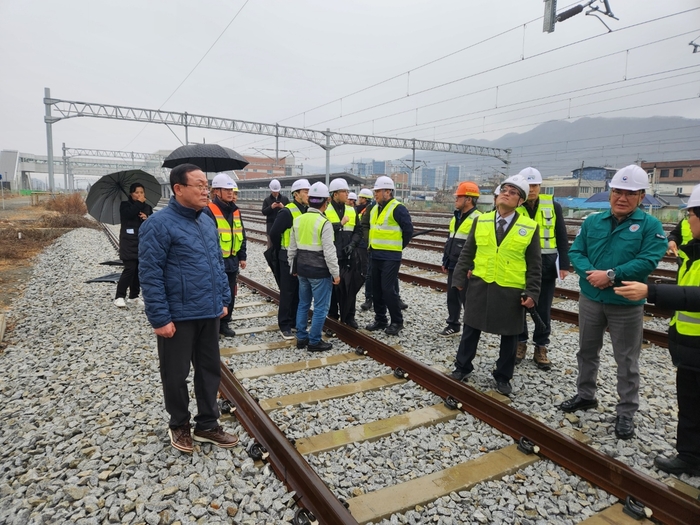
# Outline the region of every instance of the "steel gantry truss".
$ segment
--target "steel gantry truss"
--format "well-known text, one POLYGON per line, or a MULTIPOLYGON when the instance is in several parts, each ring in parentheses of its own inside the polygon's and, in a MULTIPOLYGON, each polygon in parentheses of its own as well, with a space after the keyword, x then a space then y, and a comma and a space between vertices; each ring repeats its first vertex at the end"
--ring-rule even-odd
MULTIPOLYGON (((420 150, 493 157, 509 166, 511 150, 446 142, 333 132, 328 129, 324 131, 216 117, 177 112, 120 106, 105 104, 62 100, 51 98, 49 88, 45 88, 45 122, 47 126, 47 142, 50 158, 52 145, 51 125, 61 120, 76 117, 90 117, 160 124, 171 126, 184 126, 187 144, 189 127, 218 130, 275 137, 277 141, 281 138, 302 140, 314 143, 326 151, 326 182, 328 182, 330 167, 330 151, 338 146, 353 145, 412 150, 414 160, 416 150, 420 150)), ((50 183, 53 177, 50 173, 50 183)))

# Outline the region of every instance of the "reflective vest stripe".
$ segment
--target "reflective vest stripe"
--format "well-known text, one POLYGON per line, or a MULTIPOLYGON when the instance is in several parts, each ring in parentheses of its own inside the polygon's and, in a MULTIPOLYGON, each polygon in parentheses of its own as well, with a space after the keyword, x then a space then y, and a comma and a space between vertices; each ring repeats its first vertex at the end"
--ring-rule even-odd
MULTIPOLYGON (((700 336, 700 312, 676 311, 670 323, 671 326, 675 325, 679 334, 691 336, 700 336)), ((700 260, 695 260, 689 269, 687 260, 684 260, 678 271, 678 286, 700 286, 700 260)))
MULTIPOLYGON (((538 207, 533 220, 539 225, 541 253, 546 254, 558 253, 555 231, 556 223, 556 217, 552 195, 542 194, 539 197, 538 207)), ((527 217, 530 216, 524 203, 516 210, 527 217)))
POLYGON ((498 247, 495 231, 496 211, 483 214, 476 219, 475 238, 477 248, 475 257, 473 274, 488 283, 495 283, 503 287, 524 289, 526 285, 526 277, 527 267, 525 255, 527 249, 537 228, 537 223, 525 215, 520 214, 514 219, 514 223, 498 247))
MULTIPOLYGON (((288 228, 282 235, 281 244, 281 248, 286 250, 289 247, 291 230, 293 228, 288 228)), ((288 203, 285 207, 289 209, 292 215, 292 219, 293 221, 298 217, 302 215, 302 213, 296 205, 295 203, 288 203)))
POLYGON ((449 236, 453 238, 460 239, 466 239, 468 235, 471 230, 474 219, 482 214, 476 208, 460 225, 456 232, 455 231, 456 217, 453 217, 450 223, 449 228, 449 236))
POLYGON ((228 222, 218 206, 211 201, 208 206, 215 218, 217 225, 217 230, 219 238, 219 242, 223 258, 227 258, 236 255, 242 246, 243 238, 243 229, 241 219, 240 210, 236 209, 232 215, 232 225, 228 222))
MULTIPOLYGON (((345 214, 349 219, 347 223, 342 227, 342 231, 353 232, 356 224, 357 215, 354 209, 350 206, 345 205, 345 214)), ((333 206, 329 205, 325 213, 326 218, 332 223, 340 223, 341 220, 333 206)))
POLYGON ((403 240, 402 231, 398 223, 393 217, 393 213, 397 206, 403 205, 393 198, 390 202, 385 205, 380 215, 378 211, 379 206, 375 205, 371 210, 369 240, 370 248, 379 250, 394 251, 402 251, 403 245, 403 240))

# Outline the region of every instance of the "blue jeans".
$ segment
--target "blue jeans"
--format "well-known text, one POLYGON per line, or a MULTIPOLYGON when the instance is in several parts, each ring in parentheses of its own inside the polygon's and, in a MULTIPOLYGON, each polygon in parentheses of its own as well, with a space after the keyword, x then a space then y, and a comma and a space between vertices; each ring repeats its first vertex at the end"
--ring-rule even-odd
POLYGON ((314 279, 298 276, 299 286, 299 301, 296 318, 297 340, 301 341, 307 339, 309 340, 309 344, 318 344, 321 340, 323 326, 330 307, 332 284, 331 277, 314 279), (307 327, 308 313, 311 306, 312 298, 314 303, 314 309, 310 332, 307 332, 307 327))

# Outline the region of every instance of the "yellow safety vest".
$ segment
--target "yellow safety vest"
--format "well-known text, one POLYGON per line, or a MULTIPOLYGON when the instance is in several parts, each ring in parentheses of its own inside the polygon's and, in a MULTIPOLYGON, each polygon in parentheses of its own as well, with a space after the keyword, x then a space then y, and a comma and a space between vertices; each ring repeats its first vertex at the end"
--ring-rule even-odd
MULTIPOLYGON (((353 232, 356 224, 357 215, 354 208, 350 206, 346 205, 345 208, 345 214, 349 219, 347 223, 342 227, 342 231, 353 232)), ((342 221, 330 202, 325 212, 326 218, 332 223, 339 223, 342 221)))
POLYGON ((229 224, 218 206, 211 201, 208 206, 215 218, 217 225, 217 229, 219 237, 219 242, 223 258, 228 258, 236 255, 242 246, 243 238, 243 231, 240 210, 236 209, 233 213, 232 218, 232 224, 229 224))
POLYGON ((474 264, 473 274, 488 283, 495 283, 503 287, 525 289, 527 266, 525 256, 526 251, 537 228, 537 223, 525 215, 520 214, 514 219, 515 223, 504 237, 499 247, 497 244, 495 231, 496 211, 481 215, 477 220, 477 225, 475 231, 475 238, 477 249, 474 264))
POLYGON ((459 228, 455 232, 456 217, 453 216, 449 226, 449 238, 465 239, 467 238, 472 226, 473 222, 475 218, 481 215, 481 212, 475 209, 461 224, 459 228))
MULTIPOLYGON (((538 206, 534 219, 540 227, 540 245, 542 254, 554 254, 558 253, 555 232, 556 218, 552 195, 540 194, 538 206)), ((524 203, 516 211, 528 217, 530 216, 524 203)))
MULTIPOLYGON (((693 336, 700 336, 700 312, 676 311, 670 323, 671 326, 675 325, 679 334, 693 336)), ((700 260, 695 260, 689 269, 685 260, 678 271, 678 286, 700 286, 700 260)))
POLYGON ((375 250, 396 251, 402 251, 403 243, 402 231, 398 223, 393 217, 393 213, 396 207, 404 205, 393 199, 386 204, 380 215, 378 212, 379 205, 375 205, 371 210, 370 221, 369 242, 370 248, 375 250))
MULTIPOLYGON (((677 247, 679 247, 689 242, 693 239, 692 232, 690 228, 687 218, 682 220, 680 224, 681 228, 681 240, 677 247)), ((683 250, 679 249, 678 252, 678 256, 681 261, 680 265, 684 266, 688 258, 683 250)))
POLYGON ((319 213, 307 213, 300 215, 294 219, 294 224, 293 228, 298 250, 302 250, 318 252, 323 252, 322 239, 322 229, 323 225, 328 219, 319 213))
MULTIPOLYGON (((295 219, 303 214, 294 202, 285 205, 286 208, 290 209, 292 217, 293 222, 295 219)), ((281 248, 286 250, 289 246, 290 242, 291 227, 283 233, 281 241, 281 248)))

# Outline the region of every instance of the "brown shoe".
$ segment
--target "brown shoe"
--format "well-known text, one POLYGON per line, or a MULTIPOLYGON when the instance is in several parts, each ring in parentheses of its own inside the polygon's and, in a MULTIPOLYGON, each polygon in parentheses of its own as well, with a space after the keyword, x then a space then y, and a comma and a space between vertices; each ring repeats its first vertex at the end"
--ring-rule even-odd
POLYGON ((169 433, 171 441, 171 445, 178 450, 187 453, 193 453, 193 445, 191 433, 191 426, 188 424, 182 426, 173 428, 169 428, 169 433))
POLYGON ((527 343, 525 342, 519 342, 517 346, 515 362, 516 365, 520 363, 526 356, 527 352, 527 343))
POLYGON ((536 346, 535 347, 533 360, 536 364, 539 369, 547 371, 551 369, 551 362, 547 356, 547 350, 546 346, 536 346))
POLYGON ((225 432, 221 426, 208 430, 194 429, 193 439, 198 442, 207 443, 211 443, 222 448, 231 448, 238 444, 239 439, 238 436, 225 432))

